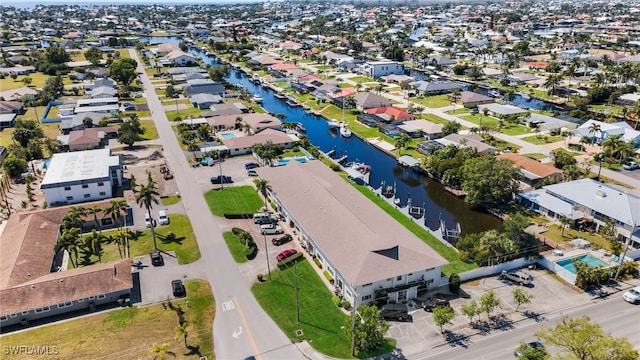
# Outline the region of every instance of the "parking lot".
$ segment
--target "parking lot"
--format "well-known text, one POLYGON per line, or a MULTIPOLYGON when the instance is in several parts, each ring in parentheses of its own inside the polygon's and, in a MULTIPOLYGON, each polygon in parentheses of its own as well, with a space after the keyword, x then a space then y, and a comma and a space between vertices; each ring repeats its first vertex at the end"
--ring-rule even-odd
MULTIPOLYGON (((469 319, 461 313, 461 305, 472 300, 478 300, 486 291, 493 290, 502 302, 502 308, 494 311, 493 316, 500 314, 505 314, 505 325, 500 329, 492 329, 489 333, 499 331, 507 331, 512 321, 519 321, 527 317, 540 319, 544 319, 544 314, 564 307, 568 304, 578 304, 583 298, 583 294, 557 280, 544 270, 534 270, 524 269, 523 271, 533 276, 533 283, 523 288, 535 296, 531 304, 521 305, 518 313, 515 312, 516 306, 513 301, 512 290, 520 285, 501 279, 497 276, 488 277, 461 284, 461 294, 466 294, 465 298, 459 297, 447 296, 456 314, 453 325, 444 326, 445 328, 462 335, 470 335, 478 331, 469 327, 469 319)), ((406 353, 416 353, 436 346, 444 341, 439 328, 434 324, 432 314, 421 309, 410 312, 411 318, 408 322, 392 322, 388 335, 397 340, 397 347, 401 349, 406 353)), ((488 315, 482 314, 479 320, 486 321, 488 315)), ((474 321, 478 320, 477 316, 474 321)))
MULTIPOLYGON (((221 175, 231 176, 233 181, 232 186, 252 185, 253 181, 256 178, 248 176, 244 164, 248 162, 255 162, 255 158, 249 154, 245 156, 235 156, 230 158, 226 158, 221 164, 217 161, 211 166, 199 166, 195 168, 191 168, 192 173, 197 177, 197 182, 200 187, 202 192, 206 192, 212 189, 218 189, 222 185, 216 184, 211 184, 210 179, 214 176, 221 175)), ((228 186, 228 184, 224 184, 224 186, 228 186)))

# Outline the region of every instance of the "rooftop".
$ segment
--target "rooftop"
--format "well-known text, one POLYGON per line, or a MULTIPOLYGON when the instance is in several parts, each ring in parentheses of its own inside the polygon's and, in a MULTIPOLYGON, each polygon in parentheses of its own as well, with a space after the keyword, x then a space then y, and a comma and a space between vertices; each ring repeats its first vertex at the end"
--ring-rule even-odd
POLYGON ((76 181, 103 179, 108 179, 110 175, 109 167, 120 164, 120 159, 118 155, 112 156, 110 149, 93 150, 54 154, 49 165, 41 185, 41 189, 48 188, 57 187, 65 183, 76 181))

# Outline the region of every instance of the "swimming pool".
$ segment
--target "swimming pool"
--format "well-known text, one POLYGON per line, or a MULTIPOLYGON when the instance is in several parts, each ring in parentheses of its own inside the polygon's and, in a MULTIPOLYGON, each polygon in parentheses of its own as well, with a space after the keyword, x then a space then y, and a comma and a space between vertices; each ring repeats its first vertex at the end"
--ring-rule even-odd
POLYGON ((288 163, 291 159, 295 159, 297 161, 301 163, 305 163, 308 162, 309 159, 306 157, 296 157, 292 158, 285 158, 279 159, 275 162, 275 166, 279 166, 288 164, 288 163))
POLYGON ((610 265, 607 263, 589 254, 584 254, 579 256, 562 260, 556 261, 556 265, 557 264, 572 273, 576 275, 576 270, 573 264, 572 259, 579 259, 590 267, 605 267, 610 265))
POLYGON ((237 136, 233 133, 221 133, 220 136, 224 139, 230 139, 237 138, 237 136))

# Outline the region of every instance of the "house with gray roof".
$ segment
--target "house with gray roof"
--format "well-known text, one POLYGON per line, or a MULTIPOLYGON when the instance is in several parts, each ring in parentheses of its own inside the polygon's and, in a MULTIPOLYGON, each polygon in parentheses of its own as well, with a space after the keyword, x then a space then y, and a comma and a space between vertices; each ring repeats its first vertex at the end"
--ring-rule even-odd
POLYGON ((101 113, 91 112, 87 112, 85 113, 79 113, 74 115, 71 118, 62 120, 60 124, 60 129, 63 135, 68 135, 70 131, 86 129, 86 126, 84 123, 84 118, 90 118, 92 122, 92 126, 95 127, 99 126, 100 120, 104 118, 105 114, 101 113))
POLYGON ((193 95, 188 98, 195 108, 196 107, 200 109, 208 109, 214 104, 219 104, 223 102, 222 96, 205 93, 199 93, 193 95))
POLYGON ((356 102, 356 107, 360 110, 364 110, 372 108, 392 106, 393 105, 389 100, 384 97, 380 95, 368 92, 359 92, 352 96, 356 102))
POLYGON ((532 128, 538 128, 542 131, 548 131, 565 129, 568 130, 572 130, 576 128, 577 124, 557 118, 541 114, 535 113, 531 113, 523 120, 532 128))
POLYGON ((221 83, 215 82, 209 79, 194 79, 187 81, 184 87, 184 91, 187 97, 197 94, 201 94, 203 93, 222 96, 223 97, 225 93, 225 87, 221 83))
POLYGON ((446 94, 450 92, 455 89, 460 90, 465 89, 465 84, 459 82, 451 81, 427 81, 422 80, 418 81, 412 82, 409 84, 416 89, 419 93, 429 96, 431 95, 446 94))
POLYGON ((431 248, 368 199, 320 161, 312 160, 306 163, 291 161, 286 165, 277 167, 263 167, 256 169, 259 176, 270 183, 269 195, 288 223, 292 223, 299 231, 299 240, 307 251, 317 259, 331 276, 335 290, 355 307, 364 304, 385 303, 390 302, 403 303, 423 295, 428 287, 438 283, 441 276, 441 267, 448 262, 431 248))
POLYGON ((631 237, 630 245, 636 249, 640 248, 640 198, 621 189, 590 179, 582 179, 545 186, 540 189, 528 192, 524 192, 517 195, 518 202, 526 208, 556 221, 563 215, 571 218, 576 226, 584 226, 592 228, 597 232, 609 220, 614 223, 620 240, 624 241, 631 237))
POLYGON ((484 104, 477 107, 482 114, 486 110, 489 115, 499 118, 503 119, 512 118, 516 118, 519 116, 524 115, 530 113, 528 111, 516 106, 494 103, 489 104, 484 104))

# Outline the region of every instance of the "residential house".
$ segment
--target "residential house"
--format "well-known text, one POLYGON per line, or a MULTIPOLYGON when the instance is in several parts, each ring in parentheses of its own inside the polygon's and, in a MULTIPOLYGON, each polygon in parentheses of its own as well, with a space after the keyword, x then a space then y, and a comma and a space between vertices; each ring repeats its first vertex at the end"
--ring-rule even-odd
POLYGON ((413 137, 425 137, 430 140, 436 139, 441 137, 442 133, 443 125, 434 123, 426 120, 413 120, 411 121, 405 121, 400 125, 398 127, 401 131, 406 133, 413 137))
POLYGON ((16 65, 18 66, 0 68, 0 74, 7 76, 10 76, 11 74, 22 75, 28 74, 36 71, 35 67, 33 66, 28 66, 16 65))
POLYGON ((14 101, 0 100, 0 114, 9 114, 11 113, 19 115, 26 113, 26 110, 23 103, 19 101, 14 101))
POLYGON ((528 111, 513 105, 507 105, 494 103, 479 105, 478 108, 481 113, 485 113, 492 116, 502 119, 514 119, 518 117, 529 113, 528 111))
POLYGON ((380 95, 369 92, 360 92, 353 95, 353 97, 356 102, 356 108, 363 111, 371 108, 392 106, 393 105, 389 100, 384 97, 380 95))
POLYGON ((81 129, 83 130, 70 131, 68 135, 59 135, 57 138, 63 146, 67 147, 71 151, 79 151, 95 149, 104 146, 108 144, 108 140, 117 137, 118 127, 110 126, 112 127, 96 127, 81 129))
POLYGON ((577 125, 576 123, 545 115, 536 113, 531 113, 523 120, 532 128, 537 128, 541 131, 567 131, 571 130, 576 129, 577 125))
POLYGON ((393 74, 400 75, 404 74, 404 66, 402 63, 394 61, 387 60, 385 61, 373 61, 365 62, 363 66, 363 70, 366 75, 371 77, 375 79, 384 76, 393 74))
POLYGON ((277 118, 269 114, 259 113, 250 113, 242 115, 242 119, 243 123, 249 125, 249 132, 252 134, 257 134, 261 132, 266 129, 280 130, 282 122, 277 118))
POLYGON ((107 78, 100 78, 93 81, 95 82, 89 83, 85 83, 83 86, 85 90, 86 91, 90 91, 98 87, 108 87, 113 88, 115 89, 117 85, 116 82, 107 78))
POLYGON ((117 96, 117 89, 113 88, 114 87, 102 86, 98 86, 100 87, 95 87, 87 93, 87 98, 91 99, 104 98, 112 98, 117 96))
POLYGON ((5 128, 9 128, 14 126, 17 115, 14 113, 0 113, 0 130, 5 128))
POLYGON ((214 104, 210 106, 211 111, 206 112, 201 114, 203 117, 208 118, 217 116, 234 115, 240 115, 248 112, 248 109, 241 103, 223 103, 219 104, 214 104))
POLYGON ((520 172, 523 177, 522 182, 524 185, 519 188, 524 189, 537 186, 538 184, 550 181, 556 182, 561 180, 563 172, 552 165, 548 163, 541 163, 540 161, 521 155, 514 153, 505 153, 498 155, 498 158, 508 160, 513 162, 515 167, 520 168, 520 172))
POLYGON ((205 93, 198 93, 188 97, 193 106, 202 109, 208 109, 214 104, 222 104, 223 100, 222 96, 205 93))
POLYGON ((403 109, 395 106, 387 106, 385 107, 380 107, 372 108, 365 110, 365 113, 375 115, 381 120, 379 121, 389 123, 396 122, 400 122, 412 120, 415 118, 413 115, 407 112, 403 109))
POLYGON ((601 143, 607 138, 613 135, 620 135, 623 141, 631 143, 636 147, 640 146, 640 131, 635 130, 624 121, 613 123, 606 123, 595 120, 589 120, 577 128, 573 132, 579 137, 585 136, 591 138, 597 143, 601 143), (598 126, 599 130, 595 132, 591 132, 593 124, 598 126))
POLYGON ((433 95, 446 94, 454 90, 460 90, 464 89, 466 85, 462 83, 453 81, 430 81, 418 80, 420 81, 411 82, 409 85, 418 92, 424 95, 429 96, 433 95))
POLYGON ((220 83, 213 81, 209 79, 193 79, 187 81, 183 89, 187 97, 190 97, 196 94, 203 94, 203 93, 221 96, 224 97, 226 91, 224 85, 220 83))
POLYGON ((74 113, 76 114, 92 112, 106 114, 112 114, 118 112, 120 109, 117 97, 102 97, 104 98, 86 99, 78 99, 76 103, 76 107, 74 109, 74 113))
POLYGON ((465 135, 454 133, 455 134, 450 134, 442 138, 436 139, 435 142, 439 143, 445 147, 449 145, 455 145, 459 147, 466 148, 475 148, 479 154, 495 154, 497 150, 496 148, 490 145, 484 143, 484 139, 480 136, 476 134, 465 134, 465 135))
POLYGON ((274 167, 263 167, 256 170, 260 177, 268 181, 270 185, 269 195, 287 221, 299 230, 298 238, 302 245, 322 266, 331 278, 336 291, 355 307, 364 304, 385 303, 389 302, 402 303, 424 294, 429 286, 438 282, 441 276, 441 267, 448 262, 403 226, 398 223, 320 161, 313 160, 303 164, 293 161, 284 166, 274 167), (304 201, 300 202, 300 194, 304 194, 304 201))
POLYGON ((545 186, 540 189, 528 192, 518 193, 517 198, 518 202, 527 209, 556 220, 565 215, 574 221, 574 226, 581 228, 592 229, 598 232, 608 219, 614 223, 619 240, 625 241, 630 238, 630 244, 633 248, 640 249, 640 198, 616 187, 599 182, 592 179, 582 179, 545 186))
POLYGON ((82 113, 73 115, 70 119, 63 119, 60 123, 60 129, 63 135, 68 135, 72 131, 77 130, 81 130, 86 128, 84 121, 85 117, 91 119, 92 127, 97 127, 100 125, 100 121, 105 118, 105 114, 91 112, 82 113))
POLYGON ((494 102, 494 99, 490 97, 477 93, 469 91, 462 91, 458 99, 458 103, 462 105, 467 108, 474 108, 480 105, 492 103, 494 102))
POLYGON ((69 204, 112 198, 115 188, 122 186, 122 169, 119 155, 112 155, 110 149, 100 149, 65 153, 53 154, 40 188, 44 193, 48 205, 69 204))
MULTIPOLYGON (((54 251, 63 217, 69 212, 69 208, 59 207, 35 211, 13 213, 8 219, 0 237, 0 251, 3 255, 3 260, 0 265, 0 326, 4 329, 10 326, 27 324, 52 316, 58 316, 74 311, 93 311, 101 305, 115 303, 118 299, 130 295, 133 284, 131 269, 131 261, 127 259, 92 265, 68 270, 60 268, 62 257, 54 251)), ((104 216, 103 226, 108 227, 112 222, 110 216, 104 216)), ((107 208, 108 202, 95 204, 102 208, 107 208)))
POLYGON ((179 49, 178 50, 174 50, 164 55, 164 60, 174 65, 179 66, 191 66, 196 64, 196 57, 179 49))
POLYGON ((265 144, 270 142, 279 147, 285 149, 293 147, 295 142, 299 140, 299 138, 293 134, 287 134, 281 131, 270 129, 266 129, 255 135, 224 139, 222 141, 228 150, 230 156, 243 155, 252 153, 252 147, 257 144, 265 144))
POLYGON ((628 94, 624 94, 620 95, 616 101, 616 103, 620 105, 632 107, 636 105, 640 99, 640 93, 626 93, 628 94))

